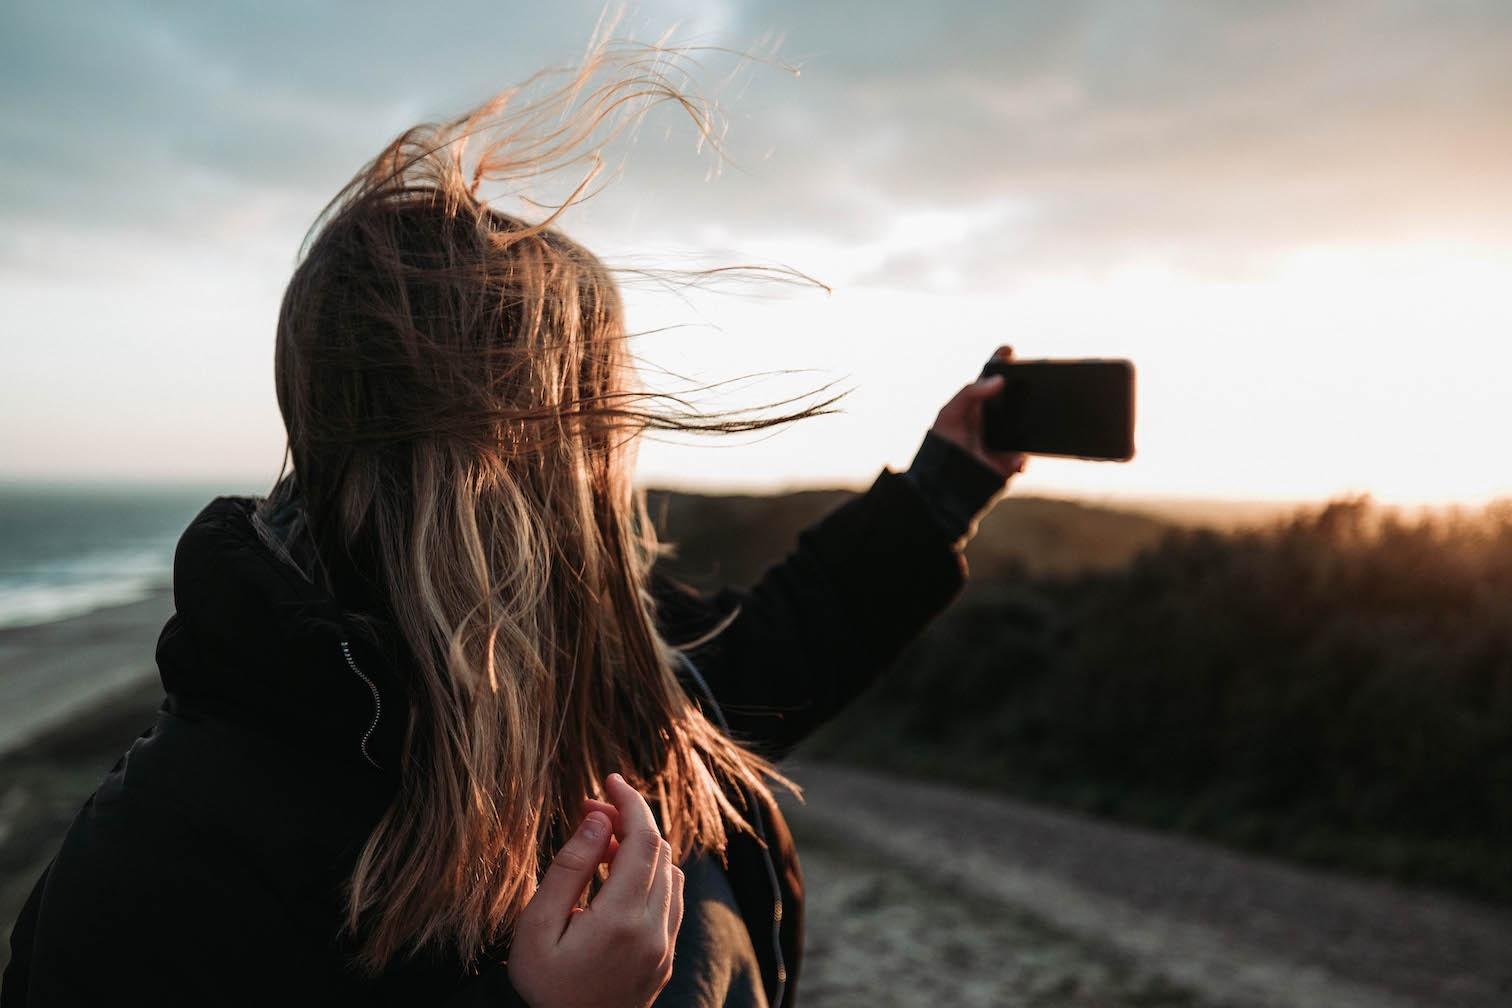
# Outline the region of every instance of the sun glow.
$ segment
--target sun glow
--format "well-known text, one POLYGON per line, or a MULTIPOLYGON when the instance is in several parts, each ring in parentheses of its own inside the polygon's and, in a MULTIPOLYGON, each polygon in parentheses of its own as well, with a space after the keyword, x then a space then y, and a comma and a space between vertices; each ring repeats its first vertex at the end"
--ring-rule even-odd
POLYGON ((1139 367, 1139 457, 1124 467, 1037 458, 1021 483, 1025 491, 1124 494, 1179 494, 1284 500, 1361 492, 1400 502, 1475 501, 1512 493, 1512 455, 1500 443, 1512 420, 1506 387, 1512 368, 1511 252, 1506 248, 1416 244, 1408 246, 1333 246, 1301 250, 1239 277, 1211 277, 1152 262, 1086 275, 1026 276, 995 291, 924 292, 837 283, 833 296, 762 305, 726 299, 699 309, 720 324, 721 333, 695 332, 648 338, 643 351, 654 360, 696 362, 690 369, 712 376, 807 366, 814 373, 770 379, 764 392, 791 392, 826 377, 854 387, 844 416, 813 421, 803 429, 725 451, 651 444, 643 454, 643 478, 723 485, 862 481, 884 461, 903 466, 935 411, 998 342, 1012 343, 1024 356, 1129 356, 1139 367))

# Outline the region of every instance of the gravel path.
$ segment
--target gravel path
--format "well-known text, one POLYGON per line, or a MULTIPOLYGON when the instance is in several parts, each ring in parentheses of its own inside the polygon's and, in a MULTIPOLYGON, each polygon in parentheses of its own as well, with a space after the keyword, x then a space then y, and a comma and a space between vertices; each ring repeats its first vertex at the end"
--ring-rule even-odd
POLYGON ((850 841, 805 818, 797 825, 808 892, 806 949, 799 1001, 806 1008, 910 1008, 933 1005, 969 1008, 1215 1008, 1220 1002, 1204 998, 1105 944, 1062 931, 1027 912, 927 878, 850 841))
POLYGON ((977 793, 835 767, 786 767, 806 788, 808 803, 788 809, 809 873, 813 911, 802 998, 811 1004, 1156 1005, 1503 1008, 1512 1005, 1512 914, 1432 892, 1340 877, 1222 850, 1188 839, 1140 830, 977 793))

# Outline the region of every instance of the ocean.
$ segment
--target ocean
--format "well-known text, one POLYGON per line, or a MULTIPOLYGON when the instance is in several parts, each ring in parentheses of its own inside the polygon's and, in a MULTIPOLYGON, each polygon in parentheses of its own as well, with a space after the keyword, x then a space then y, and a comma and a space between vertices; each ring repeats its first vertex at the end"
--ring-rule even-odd
POLYGON ((145 598, 170 585, 173 554, 179 536, 196 514, 216 495, 233 491, 195 488, 43 488, 0 486, 0 628, 46 623, 145 598))

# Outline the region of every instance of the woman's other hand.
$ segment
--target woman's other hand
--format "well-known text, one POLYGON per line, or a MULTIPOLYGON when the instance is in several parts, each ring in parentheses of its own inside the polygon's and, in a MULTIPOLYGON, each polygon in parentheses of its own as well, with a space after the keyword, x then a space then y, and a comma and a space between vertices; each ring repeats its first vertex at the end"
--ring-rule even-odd
POLYGON ((553 861, 536 893, 517 921, 508 969, 513 986, 532 1008, 646 1008, 670 978, 676 937, 683 913, 683 873, 672 861, 672 853, 643 797, 616 773, 606 780, 605 791, 617 814, 617 823, 602 809, 593 808, 553 861), (576 905, 598 866, 608 860, 616 832, 619 836, 608 879, 585 910, 576 905))
MULTIPOLYGON (((1001 390, 1003 383, 1002 376, 991 376, 980 379, 962 388, 940 411, 932 428, 933 432, 962 448, 1002 475, 1006 479, 1022 471, 1026 463, 1026 455, 1017 452, 989 450, 984 443, 983 410, 984 404, 1001 390)), ((1012 358, 1013 350, 1007 346, 1000 346, 993 354, 993 360, 1007 361, 1012 358)))

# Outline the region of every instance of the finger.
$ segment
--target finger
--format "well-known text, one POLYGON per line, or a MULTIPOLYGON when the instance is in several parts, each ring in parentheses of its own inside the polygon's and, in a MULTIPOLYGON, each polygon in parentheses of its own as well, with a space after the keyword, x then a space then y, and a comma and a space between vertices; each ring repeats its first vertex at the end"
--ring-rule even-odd
POLYGON ((611 835, 609 819, 599 813, 592 813, 584 819, 577 830, 556 855, 540 883, 536 893, 521 915, 521 921, 531 927, 547 931, 554 940, 559 937, 580 895, 588 884, 601 861, 611 835))
POLYGON ((619 811, 612 803, 589 797, 582 800, 582 811, 585 816, 589 813, 595 811, 601 812, 608 817, 617 832, 619 827, 619 811))
POLYGON ((1012 360, 1013 356, 1013 347, 1006 345, 1000 345, 994 351, 990 357, 988 362, 983 369, 983 374, 985 374, 988 367, 997 362, 1007 362, 1012 360))
POLYGON ((650 887, 663 842, 650 808, 641 794, 633 788, 618 774, 611 774, 606 783, 606 793, 619 811, 622 826, 619 851, 616 855, 614 869, 600 894, 632 904, 643 904, 650 887))
POLYGON ((654 876, 647 898, 647 912, 657 923, 664 923, 670 907, 672 871, 674 867, 671 857, 670 844, 663 844, 660 849, 654 876))
POLYGON ((615 835, 620 831, 619 812, 612 804, 593 798, 585 798, 582 803, 582 810, 584 815, 594 812, 599 812, 605 815, 611 821, 611 835, 607 850, 600 863, 612 865, 619 847, 619 842, 615 835))
POLYGON ((613 834, 617 837, 622 833, 622 826, 619 811, 614 805, 608 802, 593 798, 585 798, 582 803, 582 811, 585 816, 590 812, 597 811, 607 816, 611 823, 613 834))
POLYGON ((682 919, 683 915, 685 876, 680 867, 673 865, 671 874, 670 901, 667 918, 667 941, 669 949, 674 948, 682 919))

